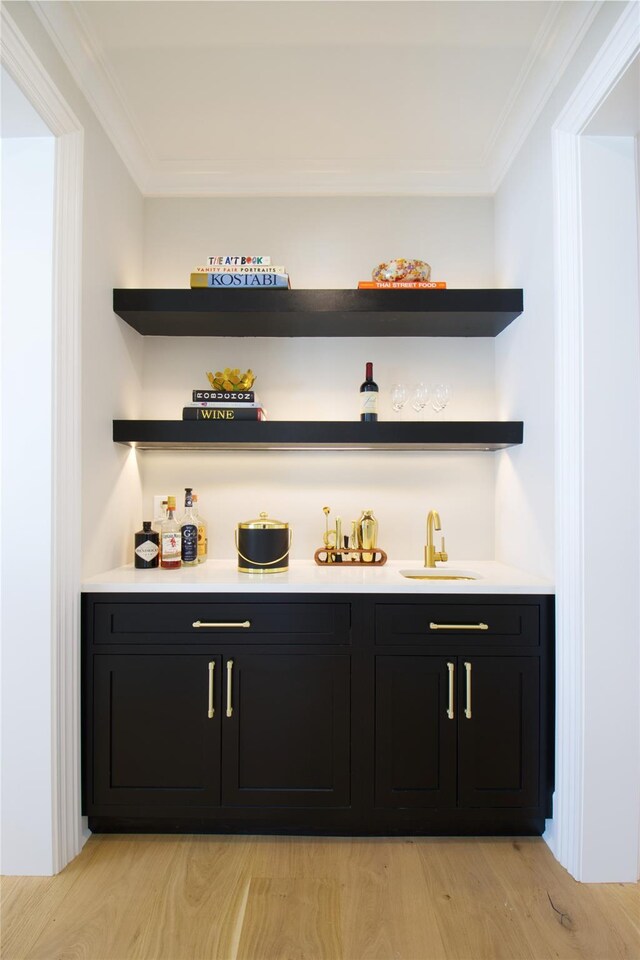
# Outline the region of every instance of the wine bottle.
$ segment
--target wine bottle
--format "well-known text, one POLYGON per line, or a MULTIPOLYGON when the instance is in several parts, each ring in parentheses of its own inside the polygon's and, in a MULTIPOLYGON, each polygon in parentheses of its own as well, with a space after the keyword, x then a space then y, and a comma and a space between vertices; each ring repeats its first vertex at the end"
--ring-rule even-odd
POLYGON ((206 562, 208 553, 208 546, 207 529, 205 521, 200 514, 199 510, 198 495, 193 493, 192 497, 194 510, 198 529, 197 558, 199 563, 206 562))
POLYGON ((193 509, 192 488, 185 488, 185 512, 180 522, 181 536, 181 553, 182 565, 187 566, 195 566, 198 562, 198 528, 197 519, 193 509))
POLYGON ((181 532, 180 525, 174 516, 176 505, 174 496, 168 496, 167 501, 167 518, 162 522, 160 536, 161 552, 160 567, 166 569, 177 569, 181 567, 181 532))
POLYGON ((373 366, 372 362, 366 362, 365 380, 360 387, 361 410, 360 417, 361 421, 373 422, 378 420, 377 403, 378 405, 378 386, 373 379, 373 366))
POLYGON ((134 540, 134 567, 140 569, 146 569, 157 568, 159 564, 159 534, 151 528, 151 521, 143 521, 143 529, 135 533, 134 540))

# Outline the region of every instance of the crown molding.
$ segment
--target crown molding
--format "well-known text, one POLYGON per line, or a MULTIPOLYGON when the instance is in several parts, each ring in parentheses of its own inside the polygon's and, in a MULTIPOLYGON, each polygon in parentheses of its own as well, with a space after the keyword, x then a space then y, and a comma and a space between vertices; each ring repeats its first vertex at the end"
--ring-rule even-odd
POLYGON ((492 192, 496 191, 533 128, 603 4, 603 0, 596 0, 590 4, 565 2, 556 2, 550 10, 536 37, 489 144, 486 161, 492 192))
POLYGON ((237 196, 447 196, 490 195, 492 191, 488 175, 482 170, 438 171, 350 170, 274 170, 253 174, 247 171, 211 172, 163 171, 161 165, 147 177, 145 195, 152 197, 237 196))
POLYGON ((54 136, 62 136, 68 133, 75 133, 81 129, 80 123, 43 67, 39 59, 18 28, 6 7, 0 6, 0 60, 54 136))
POLYGON ((56 48, 68 69, 124 163, 132 178, 142 193, 146 194, 146 184, 153 162, 141 138, 116 81, 105 61, 100 44, 89 28, 77 4, 72 2, 32 0, 31 6, 56 48))

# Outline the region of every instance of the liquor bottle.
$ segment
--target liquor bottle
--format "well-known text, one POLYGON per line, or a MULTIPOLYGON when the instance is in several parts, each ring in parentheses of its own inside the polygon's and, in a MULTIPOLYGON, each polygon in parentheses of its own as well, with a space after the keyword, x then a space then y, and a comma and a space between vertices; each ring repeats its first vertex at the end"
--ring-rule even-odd
POLYGON ((208 552, 208 544, 206 524, 199 511, 198 496, 195 492, 192 496, 194 511, 196 518, 198 531, 197 552, 198 563, 202 563, 207 560, 208 552))
POLYGON ((378 402, 378 386, 373 379, 373 366, 372 362, 366 362, 366 369, 365 380, 360 387, 361 408, 360 419, 362 421, 372 422, 378 420, 377 404, 378 402))
POLYGON ((176 502, 174 496, 167 496, 167 518, 161 523, 160 542, 161 547, 160 564, 161 568, 168 569, 177 569, 181 567, 181 528, 175 517, 176 502))
POLYGON ((140 569, 146 569, 157 568, 159 564, 159 535, 156 531, 152 530, 151 521, 143 521, 143 529, 135 533, 134 540, 134 567, 140 569))
POLYGON ((183 566, 195 566, 198 562, 198 529, 197 518, 193 509, 192 488, 185 488, 185 512, 180 522, 181 536, 181 557, 183 566))

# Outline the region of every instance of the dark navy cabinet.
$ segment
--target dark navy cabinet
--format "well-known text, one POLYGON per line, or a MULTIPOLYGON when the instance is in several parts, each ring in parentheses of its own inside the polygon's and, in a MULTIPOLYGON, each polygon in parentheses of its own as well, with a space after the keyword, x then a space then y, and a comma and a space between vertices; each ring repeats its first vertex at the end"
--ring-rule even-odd
POLYGON ((293 595, 103 594, 83 596, 83 803, 93 831, 288 832, 342 834, 541 834, 550 811, 553 786, 553 598, 548 596, 447 596, 293 595))

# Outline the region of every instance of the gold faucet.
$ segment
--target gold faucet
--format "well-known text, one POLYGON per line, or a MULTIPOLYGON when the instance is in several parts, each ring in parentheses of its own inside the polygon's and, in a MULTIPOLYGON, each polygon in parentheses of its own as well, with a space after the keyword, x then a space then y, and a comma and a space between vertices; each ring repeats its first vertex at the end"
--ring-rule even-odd
POLYGON ((441 530, 441 523, 439 515, 437 511, 431 510, 427 517, 427 542, 425 548, 425 567, 430 568, 434 568, 437 561, 447 562, 448 556, 445 550, 445 541, 443 536, 441 539, 441 550, 436 552, 434 544, 434 530, 441 530))

